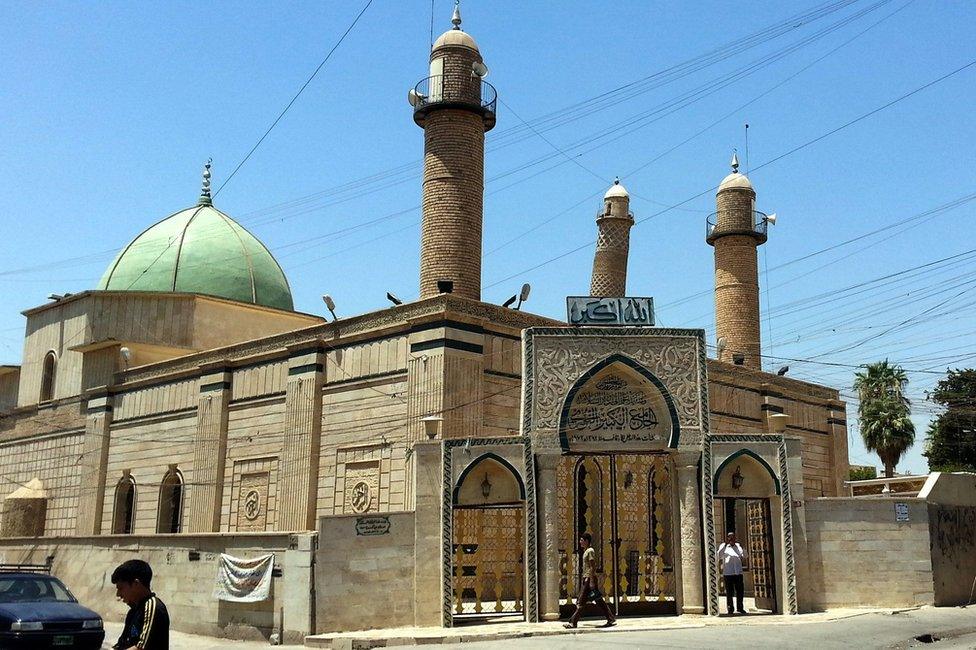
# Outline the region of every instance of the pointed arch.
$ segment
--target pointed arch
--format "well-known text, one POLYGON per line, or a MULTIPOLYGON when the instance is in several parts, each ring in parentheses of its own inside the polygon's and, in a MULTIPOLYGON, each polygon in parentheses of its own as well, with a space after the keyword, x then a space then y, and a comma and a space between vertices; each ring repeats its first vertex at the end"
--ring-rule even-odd
POLYGON ((570 451, 569 442, 565 426, 573 400, 577 392, 584 387, 593 376, 609 366, 618 363, 630 369, 651 382, 660 393, 666 406, 671 424, 671 431, 667 447, 675 450, 678 445, 680 434, 680 428, 677 411, 673 398, 664 383, 649 370, 637 361, 621 353, 614 353, 593 365, 576 380, 564 398, 560 419, 559 428, 560 443, 564 452, 570 451))
POLYGON ((519 490, 520 499, 525 501, 525 487, 521 476, 517 469, 508 461, 500 456, 492 452, 487 452, 480 455, 469 463, 461 473, 458 479, 453 492, 453 502, 458 503, 461 488, 468 474, 484 461, 489 460, 495 461, 510 472, 514 477, 517 483, 519 490))
POLYGON ((718 480, 725 468, 735 459, 744 456, 748 457, 758 462, 761 467, 763 467, 773 480, 776 495, 781 495, 781 484, 779 479, 769 464, 760 456, 751 450, 747 449, 740 449, 732 454, 721 463, 715 472, 712 478, 713 491, 719 492, 718 480))

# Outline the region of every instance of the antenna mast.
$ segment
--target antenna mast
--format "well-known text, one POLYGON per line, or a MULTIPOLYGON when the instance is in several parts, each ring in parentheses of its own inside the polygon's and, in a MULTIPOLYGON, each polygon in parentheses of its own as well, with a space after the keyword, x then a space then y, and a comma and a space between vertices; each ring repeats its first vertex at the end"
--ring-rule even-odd
POLYGON ((748 133, 749 125, 747 122, 745 125, 745 144, 746 172, 747 176, 750 170, 749 161, 749 148, 748 133))

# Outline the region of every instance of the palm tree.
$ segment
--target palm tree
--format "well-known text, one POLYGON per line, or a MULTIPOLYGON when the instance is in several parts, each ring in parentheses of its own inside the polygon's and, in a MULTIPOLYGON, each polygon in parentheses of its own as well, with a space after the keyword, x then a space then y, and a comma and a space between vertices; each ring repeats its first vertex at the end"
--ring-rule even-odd
POLYGON ((910 417, 910 403, 904 393, 908 380, 906 373, 900 366, 891 364, 886 360, 866 365, 864 372, 855 373, 854 389, 858 392, 859 402, 858 411, 861 435, 867 449, 878 454, 884 465, 886 477, 892 477, 897 463, 914 442, 915 429, 910 417))

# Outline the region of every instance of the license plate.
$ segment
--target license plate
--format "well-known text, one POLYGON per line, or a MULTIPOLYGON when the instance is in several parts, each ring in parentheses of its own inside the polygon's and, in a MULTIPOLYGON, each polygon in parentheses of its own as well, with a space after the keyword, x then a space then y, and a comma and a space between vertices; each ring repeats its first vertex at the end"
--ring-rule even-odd
POLYGON ((66 635, 64 636, 54 636, 52 641, 52 645, 57 646, 69 646, 73 645, 74 637, 66 635))

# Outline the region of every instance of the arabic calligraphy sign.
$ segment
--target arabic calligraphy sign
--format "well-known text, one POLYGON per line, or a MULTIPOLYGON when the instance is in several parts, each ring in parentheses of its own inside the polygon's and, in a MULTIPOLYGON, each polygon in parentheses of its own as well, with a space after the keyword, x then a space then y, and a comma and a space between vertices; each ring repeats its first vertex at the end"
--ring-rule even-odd
POLYGON ((567 307, 568 321, 570 325, 628 326, 654 326, 653 298, 643 297, 604 298, 594 297, 571 296, 567 298, 567 307))
POLYGON ((612 366, 593 377, 578 390, 566 407, 562 424, 562 431, 570 449, 581 451, 644 450, 662 449, 667 446, 670 436, 671 423, 662 395, 650 382, 629 372, 615 370, 612 366))

